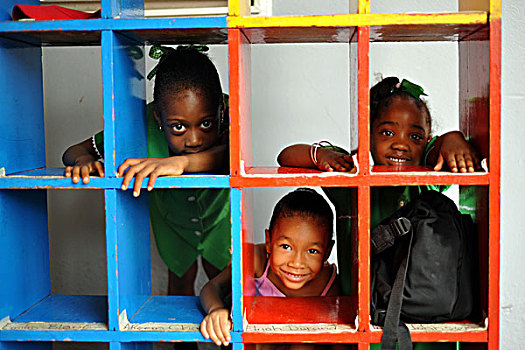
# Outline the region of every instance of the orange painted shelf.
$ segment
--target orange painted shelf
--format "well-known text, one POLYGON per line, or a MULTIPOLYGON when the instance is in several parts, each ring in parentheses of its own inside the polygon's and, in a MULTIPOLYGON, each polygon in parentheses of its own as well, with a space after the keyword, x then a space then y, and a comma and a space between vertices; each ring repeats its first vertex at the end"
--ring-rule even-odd
POLYGON ((427 168, 421 166, 415 167, 405 167, 404 171, 396 171, 395 167, 381 166, 374 166, 370 174, 366 175, 333 172, 329 173, 313 169, 278 167, 248 167, 241 176, 234 176, 230 178, 231 187, 268 187, 291 186, 334 186, 355 187, 364 185, 377 186, 402 186, 418 184, 423 185, 451 184, 468 185, 488 185, 491 177, 488 173, 481 172, 462 174, 456 174, 448 172, 434 172, 427 168))

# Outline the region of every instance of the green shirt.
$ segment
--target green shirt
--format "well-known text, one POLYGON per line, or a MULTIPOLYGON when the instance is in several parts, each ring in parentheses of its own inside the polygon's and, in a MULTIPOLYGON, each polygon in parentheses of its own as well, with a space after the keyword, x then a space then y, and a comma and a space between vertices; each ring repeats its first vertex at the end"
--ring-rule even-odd
MULTIPOLYGON (((229 189, 189 188, 183 189, 154 189, 149 195, 151 223, 160 255, 170 270, 180 277, 184 274, 200 255, 207 261, 217 268, 222 270, 230 260, 231 234, 229 189)), ((148 156, 152 158, 164 158, 170 156, 167 142, 154 117, 153 106, 150 102, 147 106, 147 130, 148 156)), ((100 154, 103 154, 103 131, 94 136, 95 144, 100 154)))

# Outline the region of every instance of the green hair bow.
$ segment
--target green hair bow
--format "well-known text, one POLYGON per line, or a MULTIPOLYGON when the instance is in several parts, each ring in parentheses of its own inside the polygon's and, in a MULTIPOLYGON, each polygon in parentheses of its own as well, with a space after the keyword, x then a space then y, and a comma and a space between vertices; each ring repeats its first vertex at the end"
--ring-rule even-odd
POLYGON ((422 87, 409 81, 405 79, 403 79, 399 86, 397 88, 398 91, 402 91, 407 93, 409 94, 418 100, 420 100, 420 96, 427 96, 427 95, 422 87))
POLYGON ((199 51, 202 52, 206 52, 210 50, 206 45, 196 44, 192 44, 188 45, 179 45, 176 49, 169 47, 158 45, 152 45, 149 52, 149 56, 154 59, 159 59, 159 63, 151 70, 147 76, 147 79, 150 80, 155 76, 160 65, 166 57, 167 57, 172 53, 176 51, 191 50, 199 51))

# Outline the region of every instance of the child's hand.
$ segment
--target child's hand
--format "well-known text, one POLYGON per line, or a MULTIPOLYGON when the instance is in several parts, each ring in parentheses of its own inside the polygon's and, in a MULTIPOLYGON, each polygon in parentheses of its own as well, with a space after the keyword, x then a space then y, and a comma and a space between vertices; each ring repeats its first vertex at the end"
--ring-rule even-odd
POLYGON ((78 157, 76 161, 74 166, 66 166, 64 176, 67 177, 72 177, 72 182, 77 184, 80 180, 80 176, 82 178, 82 182, 85 184, 89 183, 90 179, 90 174, 97 174, 101 177, 105 176, 104 175, 104 166, 102 162, 94 160, 93 156, 87 155, 86 156, 78 157))
POLYGON ((465 139, 463 135, 459 132, 455 131, 456 132, 450 132, 440 137, 436 142, 440 141, 439 145, 435 145, 438 150, 438 154, 436 163, 433 170, 438 171, 442 170, 444 165, 447 165, 451 171, 455 173, 460 172, 462 173, 479 171, 482 170, 481 164, 476 151, 465 139))
POLYGON ((329 148, 320 147, 317 151, 317 165, 320 170, 328 171, 332 171, 349 172, 355 173, 357 169, 355 167, 353 163, 352 157, 349 155, 328 149, 329 148))
POLYGON ((204 319, 201 323, 200 330, 205 339, 211 339, 215 344, 219 346, 221 345, 228 346, 231 339, 230 332, 232 325, 229 310, 225 308, 218 308, 209 313, 204 319))
POLYGON ((183 156, 174 156, 176 157, 162 158, 151 158, 127 159, 119 166, 117 176, 124 176, 121 189, 126 190, 133 177, 135 177, 135 181, 133 190, 133 194, 136 198, 140 195, 140 191, 143 180, 149 176, 149 180, 147 188, 150 192, 153 188, 156 180, 158 176, 169 175, 173 176, 182 174, 188 164, 188 159, 183 156))

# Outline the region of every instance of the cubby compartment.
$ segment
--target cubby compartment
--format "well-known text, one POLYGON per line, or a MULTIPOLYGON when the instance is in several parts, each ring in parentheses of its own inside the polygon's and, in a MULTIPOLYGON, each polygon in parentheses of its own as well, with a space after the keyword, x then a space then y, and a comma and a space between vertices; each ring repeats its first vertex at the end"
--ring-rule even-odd
MULTIPOLYGON (((6 76, 17 74, 11 78, 18 82, 14 88, 8 88, 5 104, 6 112, 2 124, 7 136, 2 142, 2 148, 14 150, 2 154, 0 183, 2 188, 61 187, 75 187, 71 180, 65 178, 61 157, 67 147, 87 138, 96 131, 101 129, 103 124, 100 77, 100 40, 93 46, 65 46, 55 41, 47 48, 3 38, 2 54, 6 59, 2 65, 2 70, 6 76), (99 88, 87 91, 85 85, 99 88), (82 57, 82 63, 74 62, 82 57)), ((101 179, 94 177, 88 187, 103 187, 101 179)))
MULTIPOLYGON (((434 323, 406 323, 411 334, 412 342, 468 342, 479 342, 486 338, 488 327, 488 305, 489 285, 488 281, 489 271, 488 251, 489 233, 489 216, 488 186, 460 186, 456 185, 428 186, 421 186, 371 187, 371 208, 370 227, 372 231, 380 222, 389 217, 392 212, 402 207, 415 198, 419 191, 434 190, 442 193, 453 201, 461 213, 470 215, 474 224, 472 239, 462 243, 471 245, 473 262, 472 282, 474 295, 472 314, 466 319, 452 322, 434 323), (389 208, 386 203, 392 203, 389 208), (394 202, 397 197, 398 203, 394 202)), ((382 327, 370 324, 373 337, 379 341, 382 327)), ((370 273, 373 273, 373 265, 371 264, 370 273)), ((371 262, 375 259, 371 255, 371 262)), ((412 241, 414 245, 416 241, 412 241)))
MULTIPOLYGON (((341 296, 306 297, 277 297, 257 296, 255 291, 254 268, 254 257, 262 255, 261 250, 264 250, 265 230, 269 228, 273 210, 276 204, 284 195, 297 189, 288 187, 270 188, 248 188, 242 190, 242 261, 232 260, 233 269, 237 269, 237 264, 242 263, 242 309, 244 329, 243 338, 247 343, 256 343, 260 342, 269 343, 280 341, 291 342, 303 341, 330 342, 343 339, 348 342, 356 336, 357 296, 357 278, 351 279, 353 295, 341 296), (310 310, 316 310, 315 314, 310 310)), ((336 241, 327 262, 336 264, 340 275, 339 265, 337 261, 337 247, 345 249, 341 254, 349 254, 352 259, 356 258, 357 247, 348 242, 348 247, 340 247, 336 241)), ((326 201, 333 211, 333 207, 324 194, 321 188, 311 188, 325 197, 326 201)), ((332 239, 337 240, 335 233, 335 220, 332 239)), ((239 285, 234 278, 234 288, 239 285)), ((357 219, 348 217, 349 222, 357 219)))
MULTIPOLYGON (((118 330, 126 332, 125 336, 131 338, 144 336, 151 340, 176 341, 205 341, 199 330, 204 314, 198 296, 181 296, 167 295, 167 286, 160 292, 158 287, 154 290, 152 284, 152 269, 154 261, 149 252, 157 249, 155 238, 150 238, 149 207, 148 194, 144 193, 137 198, 133 197, 130 193, 117 190, 106 191, 106 205, 116 211, 116 217, 108 226, 108 233, 114 230, 115 248, 113 261, 117 274, 114 284, 118 291, 119 298, 115 298, 115 309, 119 310, 118 317, 118 330), (136 216, 136 212, 142 212, 144 215, 136 216)), ((203 228, 203 222, 206 218, 187 217, 192 213, 179 209, 176 213, 164 214, 169 225, 174 225, 189 235, 194 234, 188 240, 206 243, 207 232, 203 228)), ((205 210, 208 206, 204 192, 213 191, 223 191, 220 196, 230 196, 228 189, 187 188, 183 189, 161 189, 153 191, 169 191, 185 198, 184 202, 172 205, 192 205, 205 210)), ((156 271, 157 284, 168 276, 166 267, 162 277, 156 271)), ((224 235, 231 236, 229 225, 224 235)), ((150 198, 155 194, 149 193, 150 198)), ((114 314, 115 320, 118 314, 114 314)))
MULTIPOLYGON (((242 30, 230 30, 230 90, 237 86, 241 92, 240 96, 232 95, 232 100, 238 101, 239 108, 231 113, 232 124, 231 159, 233 174, 241 175, 245 185, 258 186, 263 183, 277 186, 296 185, 299 178, 313 180, 320 172, 314 169, 276 168, 277 154, 287 146, 297 143, 309 144, 325 140, 350 152, 356 149, 358 144, 357 125, 357 74, 358 70, 357 33, 355 27, 332 28, 320 27, 304 28, 246 28, 242 30), (337 75, 330 68, 338 67, 337 75), (333 89, 334 85, 342 89, 333 89)), ((327 177, 318 181, 316 185, 333 181, 327 177)), ((352 176, 340 173, 335 175, 352 176)))
MULTIPOLYGON (((90 278, 106 274, 103 210, 99 204, 98 212, 94 206, 88 216, 82 214, 81 193, 48 193, 44 190, 1 190, 3 226, 2 245, 2 279, 7 287, 2 290, 2 330, 9 331, 21 330, 28 331, 88 330, 97 331, 104 331, 108 329, 107 289, 105 284, 89 282, 90 278), (93 242, 86 251, 85 246, 87 241, 93 242), (6 234, 15 230, 20 233, 16 235, 6 234)), ((98 203, 103 202, 99 191, 99 198, 98 203)))
POLYGON ((204 316, 198 297, 168 296, 155 285, 152 252, 157 250, 151 234, 148 190, 135 199, 130 190, 121 191, 122 179, 115 176, 118 168, 126 158, 147 157, 146 104, 150 102, 153 83, 145 78, 157 62, 148 58, 150 45, 207 44, 222 81, 223 91, 230 95, 230 170, 222 174, 194 174, 158 178, 154 190, 228 189, 230 193, 232 288, 232 350, 253 349, 257 344, 342 343, 348 348, 364 350, 381 341, 381 330, 370 324, 370 236, 374 190, 382 186, 417 186, 455 184, 461 209, 474 215, 478 229, 479 271, 482 323, 465 322, 413 328, 413 342, 461 342, 461 348, 497 349, 499 345, 499 303, 501 4, 498 0, 427 4, 420 3, 388 4, 383 0, 324 2, 279 1, 270 17, 249 15, 249 0, 229 0, 229 15, 193 18, 145 18, 143 0, 100 0, 102 19, 11 22, 9 14, 16 1, 10 0, 0 5, 0 64, 3 113, 0 124, 5 136, 0 142, 0 217, 3 226, 0 235, 0 278, 6 287, 0 292, 0 349, 102 348, 116 350, 173 347, 172 342, 207 342, 197 329, 204 316), (281 196, 300 185, 342 194, 349 218, 350 242, 339 253, 351 255, 351 267, 339 266, 350 279, 349 295, 339 297, 303 298, 275 298, 254 296, 254 246, 262 241, 274 205, 281 196), (369 90, 376 80, 376 72, 408 79, 426 88, 430 104, 448 102, 448 110, 430 110, 440 122, 451 121, 488 161, 488 171, 471 174, 432 172, 420 167, 403 172, 370 163, 369 90), (294 143, 310 144, 324 140, 356 153, 359 170, 356 174, 320 172, 314 169, 277 167, 276 157, 283 148, 294 143), (60 156, 67 146, 81 141, 104 129, 105 177, 93 176, 89 184, 75 184, 64 176, 60 156), (78 69, 75 82, 52 80, 47 65, 69 77, 78 69), (447 73, 432 71, 443 58, 443 46, 450 50, 447 73), (76 232, 55 236, 56 229, 69 225, 76 232), (77 66, 75 54, 90 61, 89 68, 77 66), (392 70, 393 65, 376 62, 380 56, 406 70, 392 70), (440 79, 419 78, 425 69, 440 79), (65 272, 56 272, 59 265, 66 265, 65 272), (339 66, 338 74, 326 73, 339 66), (96 98, 82 94, 88 89, 96 98), (68 89, 62 102, 60 91, 68 89))
MULTIPOLYGON (((371 27, 370 42, 370 86, 373 86, 386 77, 398 77, 400 81, 404 79, 421 86, 428 96, 422 96, 430 112, 431 122, 430 136, 439 136, 454 130, 459 130, 478 152, 480 160, 486 159, 490 165, 489 152, 489 107, 488 100, 490 89, 489 60, 490 56, 489 29, 487 24, 477 28, 471 28, 468 24, 455 27, 456 34, 442 32, 451 29, 440 25, 431 37, 421 42, 421 38, 427 35, 424 27, 417 29, 413 28, 404 37, 388 36, 377 36, 375 30, 385 31, 384 27, 371 27), (435 73, 430 67, 442 66, 439 79, 435 79, 435 73), (390 64, 391 60, 396 61, 395 65, 390 64)), ((432 170, 421 166, 399 168, 377 164, 373 168, 373 172, 404 171, 415 171, 419 173, 432 170)), ((469 175, 483 176, 483 172, 469 175)))

